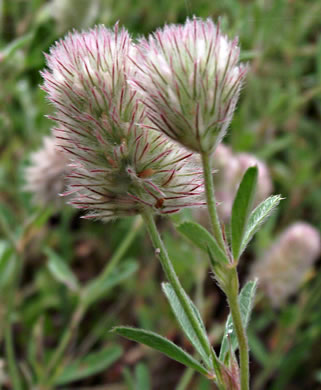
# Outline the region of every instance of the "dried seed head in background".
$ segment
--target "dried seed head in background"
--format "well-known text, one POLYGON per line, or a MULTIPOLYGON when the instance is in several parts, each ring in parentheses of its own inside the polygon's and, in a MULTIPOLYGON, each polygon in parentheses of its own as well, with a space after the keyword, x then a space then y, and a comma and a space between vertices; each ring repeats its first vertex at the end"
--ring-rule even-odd
POLYGON ((47 58, 48 70, 43 72, 45 90, 56 109, 56 114, 52 118, 60 124, 55 130, 55 135, 72 161, 73 173, 69 176, 70 184, 68 194, 72 195, 74 206, 88 211, 87 218, 108 219, 140 213, 146 208, 158 213, 170 213, 178 211, 183 207, 191 207, 203 204, 203 185, 201 173, 196 162, 196 157, 158 132, 138 126, 137 123, 145 123, 145 109, 136 96, 136 92, 129 87, 128 77, 135 77, 136 70, 129 58, 133 56, 134 48, 128 33, 125 29, 119 30, 117 24, 113 31, 101 26, 87 32, 69 34, 52 48, 47 58))
POLYGON ((132 59, 136 66, 138 72, 130 78, 130 82, 134 89, 138 89, 144 101, 148 115, 153 127, 192 150, 198 152, 212 152, 224 136, 231 121, 238 98, 241 86, 246 73, 246 67, 239 63, 239 48, 236 40, 230 41, 210 19, 204 21, 195 18, 187 21, 184 25, 170 25, 158 30, 147 39, 142 39, 137 46, 136 55, 132 59))
POLYGON ((273 307, 279 307, 283 305, 291 295, 295 293, 300 287, 306 273, 312 268, 313 264, 320 254, 321 249, 320 238, 320 234, 315 228, 304 222, 297 222, 286 229, 280 236, 276 242, 264 255, 253 263, 250 274, 250 280, 255 277, 259 278, 259 285, 264 291, 271 301, 273 307))
POLYGON ((60 149, 57 145, 57 140, 53 137, 46 136, 44 139, 42 148, 31 154, 31 165, 25 169, 25 175, 26 181, 25 190, 29 191, 33 193, 33 199, 35 204, 43 206, 49 206, 53 205, 57 207, 61 205, 61 197, 58 195, 65 190, 66 184, 65 180, 67 175, 70 171, 68 158, 60 149))

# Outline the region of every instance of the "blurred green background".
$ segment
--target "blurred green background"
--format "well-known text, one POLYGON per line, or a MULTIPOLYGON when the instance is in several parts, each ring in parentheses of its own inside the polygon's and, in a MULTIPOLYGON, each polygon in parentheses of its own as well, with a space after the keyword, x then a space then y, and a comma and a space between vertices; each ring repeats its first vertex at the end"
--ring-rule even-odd
MULTIPOLYGON (((251 66, 230 131, 225 141, 237 152, 246 151, 254 154, 266 162, 271 172, 275 190, 285 198, 276 214, 258 235, 246 254, 241 265, 241 280, 245 280, 250 265, 274 239, 278 233, 297 220, 304 220, 321 230, 321 0, 181 0, 0 0, 0 301, 0 389, 17 389, 16 373, 8 363, 13 349, 23 388, 43 390, 54 388, 73 389, 143 390, 174 389, 205 390, 215 388, 210 383, 166 358, 150 350, 115 337, 109 330, 116 324, 134 325, 157 331, 190 350, 190 346, 182 336, 160 289, 160 282, 164 279, 143 228, 139 230, 138 235, 84 312, 77 318, 80 299, 90 281, 94 280, 110 260, 126 234, 132 227, 132 218, 105 224, 82 220, 79 213, 67 206, 57 210, 53 207, 37 208, 24 190, 24 169, 30 162, 30 153, 42 146, 43 136, 49 134, 52 123, 46 116, 53 111, 39 86, 42 82, 39 71, 45 67, 44 52, 69 30, 86 28, 101 23, 111 27, 117 20, 135 36, 146 34, 167 23, 183 23, 187 17, 197 16, 221 21, 222 29, 231 37, 239 35, 243 60, 249 62, 251 66), (49 363, 64 339, 63 352, 57 359, 55 374, 49 384, 44 385, 49 363)), ((249 330, 252 355, 251 366, 253 388, 275 390, 316 389, 321 387, 321 305, 320 261, 307 277, 300 290, 284 307, 275 311, 260 292, 249 330)), ((167 220, 160 220, 160 227, 183 284, 202 311, 214 345, 218 346, 228 310, 223 296, 209 274, 206 260, 187 243, 176 236, 167 220)))

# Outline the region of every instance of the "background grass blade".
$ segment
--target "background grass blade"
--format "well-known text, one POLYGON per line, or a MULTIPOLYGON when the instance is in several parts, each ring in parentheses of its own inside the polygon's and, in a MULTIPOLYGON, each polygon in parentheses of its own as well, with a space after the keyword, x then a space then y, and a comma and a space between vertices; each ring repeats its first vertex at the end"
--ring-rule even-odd
POLYGON ((60 282, 64 284, 73 291, 78 291, 79 287, 78 281, 66 261, 65 261, 58 255, 52 250, 49 247, 44 250, 48 257, 48 261, 47 265, 49 270, 55 279, 60 282))
POLYGON ((138 270, 138 265, 136 261, 132 260, 126 260, 121 263, 111 274, 106 277, 99 277, 90 282, 85 288, 82 297, 83 301, 85 305, 90 305, 102 298, 107 292, 134 274, 138 270))
POLYGON ((111 346, 104 349, 98 352, 91 353, 84 357, 85 358, 78 359, 69 364, 66 365, 60 375, 56 378, 55 383, 57 385, 64 385, 96 374, 105 370, 115 362, 121 356, 123 351, 120 346, 111 346))

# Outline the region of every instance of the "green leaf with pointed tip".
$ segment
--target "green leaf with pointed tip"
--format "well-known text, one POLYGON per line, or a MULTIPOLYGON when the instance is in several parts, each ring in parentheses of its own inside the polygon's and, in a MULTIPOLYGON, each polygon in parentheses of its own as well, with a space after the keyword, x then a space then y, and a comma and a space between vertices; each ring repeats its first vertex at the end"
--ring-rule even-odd
POLYGON ((276 195, 270 197, 266 199, 255 208, 250 215, 246 229, 241 246, 240 255, 241 255, 253 237, 255 233, 259 230, 260 227, 267 219, 279 204, 282 199, 280 195, 276 195))
POLYGON ((60 282, 64 284, 73 291, 77 291, 79 289, 79 285, 77 279, 68 265, 62 258, 49 248, 45 248, 44 252, 48 257, 48 261, 47 265, 49 270, 55 279, 60 282))
POLYGON ((169 340, 160 335, 150 331, 134 328, 121 326, 119 327, 115 327, 112 331, 121 336, 133 341, 135 341, 148 346, 166 355, 172 359, 188 367, 190 367, 202 374, 207 376, 208 374, 207 370, 194 358, 182 349, 175 344, 169 340))
MULTIPOLYGON (((245 329, 247 327, 250 317, 251 312, 253 305, 256 290, 257 280, 247 282, 245 286, 242 289, 239 295, 239 300, 242 322, 245 329)), ((219 358, 222 362, 225 362, 226 355, 231 347, 234 352, 238 346, 237 337, 235 332, 233 323, 231 315, 229 315, 226 323, 224 335, 222 340, 219 358)))
POLYGON ((177 230, 191 241, 199 248, 206 252, 210 251, 212 256, 216 262, 223 264, 228 264, 229 261, 226 255, 218 245, 214 238, 212 236, 204 227, 197 223, 188 221, 184 222, 177 227, 177 230))
POLYGON ((101 372, 105 370, 110 366, 118 359, 119 359, 123 352, 122 348, 119 346, 111 346, 104 349, 98 352, 92 353, 83 358, 78 359, 69 364, 65 365, 63 370, 57 377, 55 381, 55 385, 65 385, 69 383, 83 379, 101 372))
MULTIPOLYGON (((200 342, 198 337, 187 315, 176 294, 170 283, 162 283, 162 288, 169 302, 173 312, 182 329, 186 336, 198 352, 204 361, 207 367, 211 367, 211 363, 210 358, 200 342)), ((190 304, 195 314, 206 339, 207 339, 207 335, 205 327, 200 314, 193 302, 189 299, 190 304)))
POLYGON ((87 284, 83 292, 82 297, 83 303, 86 305, 90 305, 102 298, 108 291, 128 278, 134 274, 138 269, 138 265, 136 261, 132 260, 127 260, 118 265, 118 267, 105 277, 98 276, 97 278, 87 284))
POLYGON ((238 190, 233 204, 231 220, 232 240, 232 252, 234 260, 238 260, 241 252, 241 248, 244 237, 248 223, 249 216, 253 205, 254 196, 255 194, 257 181, 258 171, 257 167, 250 167, 245 173, 241 182, 238 190))

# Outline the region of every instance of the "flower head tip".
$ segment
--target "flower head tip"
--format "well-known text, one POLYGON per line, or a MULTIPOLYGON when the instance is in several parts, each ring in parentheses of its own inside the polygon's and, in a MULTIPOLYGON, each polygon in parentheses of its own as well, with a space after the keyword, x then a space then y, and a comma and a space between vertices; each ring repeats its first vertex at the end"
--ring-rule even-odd
POLYGON ((136 67, 137 73, 129 78, 132 86, 140 92, 146 108, 147 115, 155 128, 190 149, 197 152, 213 152, 217 145, 223 138, 231 121, 242 83, 246 73, 246 66, 239 64, 239 48, 236 40, 230 41, 210 19, 205 21, 196 18, 186 21, 185 25, 170 25, 158 30, 147 39, 142 39, 137 46, 136 54, 132 60, 136 67))

